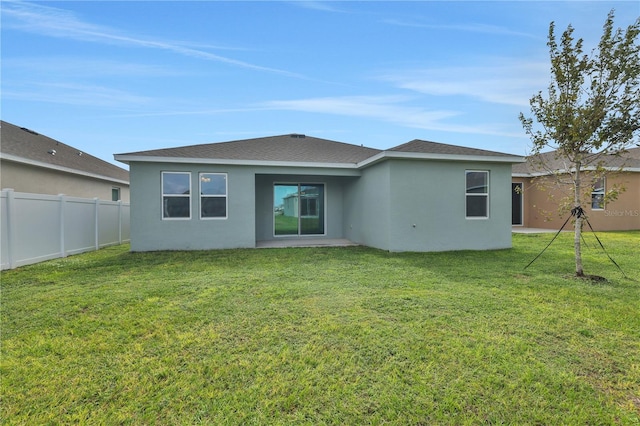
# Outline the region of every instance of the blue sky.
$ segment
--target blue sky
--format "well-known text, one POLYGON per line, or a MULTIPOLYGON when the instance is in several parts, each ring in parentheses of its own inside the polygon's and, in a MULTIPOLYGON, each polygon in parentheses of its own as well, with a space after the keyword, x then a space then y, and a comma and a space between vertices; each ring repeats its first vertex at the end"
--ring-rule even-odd
POLYGON ((558 35, 571 23, 577 37, 583 37, 588 51, 597 45, 608 10, 616 9, 616 26, 625 28, 640 16, 640 2, 545 2, 327 1, 277 1, 111 2, 107 1, 31 2, 2 1, 1 119, 31 129, 125 168, 113 159, 113 154, 160 148, 296 133, 384 149, 415 139, 421 139, 525 155, 531 147, 517 117, 521 111, 529 116, 529 97, 549 84, 547 37, 550 22, 555 20, 558 35))

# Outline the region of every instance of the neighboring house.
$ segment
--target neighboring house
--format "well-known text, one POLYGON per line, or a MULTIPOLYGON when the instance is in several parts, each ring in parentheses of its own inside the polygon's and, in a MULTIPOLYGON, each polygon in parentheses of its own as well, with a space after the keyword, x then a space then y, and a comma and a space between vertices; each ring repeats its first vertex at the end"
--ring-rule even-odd
POLYGON ((131 179, 131 251, 243 248, 258 247, 261 242, 286 239, 346 239, 356 243, 391 251, 434 251, 476 249, 498 249, 511 247, 511 201, 509 183, 512 163, 524 161, 523 157, 483 150, 416 140, 385 151, 296 134, 129 153, 115 155, 116 160, 129 164, 131 179))
MULTIPOLYGON (((635 147, 620 156, 606 156, 603 165, 609 171, 604 178, 592 181, 591 193, 583 202, 583 207, 591 224, 596 231, 633 230, 640 229, 640 147, 635 147), (614 202, 602 203, 604 194, 615 185, 622 185, 625 189, 614 202)), ((513 165, 512 182, 512 204, 513 208, 512 225, 534 228, 559 229, 569 215, 568 211, 561 217, 558 212, 560 200, 567 195, 566 190, 554 183, 554 176, 552 172, 543 170, 530 157, 527 162, 513 165)), ((549 169, 561 174, 567 169, 561 159, 556 159, 555 151, 541 154, 549 169)), ((590 180, 588 168, 582 178, 590 180)))
POLYGON ((17 192, 59 195, 63 194, 76 197, 129 202, 129 175, 128 171, 70 146, 25 128, 1 121, 0 136, 0 184, 2 188, 11 188, 17 192))

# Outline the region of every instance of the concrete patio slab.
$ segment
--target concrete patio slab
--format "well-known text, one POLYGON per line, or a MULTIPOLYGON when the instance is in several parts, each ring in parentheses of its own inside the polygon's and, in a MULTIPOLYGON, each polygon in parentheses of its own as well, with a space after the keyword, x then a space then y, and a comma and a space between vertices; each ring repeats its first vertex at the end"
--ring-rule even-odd
MULTIPOLYGON (((512 227, 512 233, 523 233, 527 234, 536 233, 555 233, 559 231, 556 229, 533 228, 520 227, 512 227)), ((570 229, 569 229, 565 228, 562 232, 571 232, 574 230, 570 229)))
POLYGON ((301 247, 338 247, 357 246, 359 245, 347 239, 331 239, 311 238, 289 239, 284 239, 264 241, 258 241, 256 244, 256 248, 278 248, 301 247))

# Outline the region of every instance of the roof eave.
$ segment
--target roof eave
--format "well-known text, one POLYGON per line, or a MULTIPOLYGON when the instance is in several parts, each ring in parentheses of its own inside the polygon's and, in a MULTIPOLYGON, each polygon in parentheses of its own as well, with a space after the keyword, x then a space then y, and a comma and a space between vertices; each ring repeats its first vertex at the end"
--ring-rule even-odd
MULTIPOLYGON (((525 173, 512 173, 512 177, 538 177, 555 175, 571 173, 575 172, 575 169, 561 169, 553 171, 537 171, 525 173)), ((614 167, 606 166, 601 169, 610 172, 640 172, 640 167, 614 167)), ((580 170, 584 172, 587 171, 593 171, 597 169, 594 167, 587 167, 580 170)))
POLYGON ((526 162, 525 157, 508 155, 504 156, 463 155, 453 154, 425 153, 388 151, 384 151, 358 163, 357 166, 361 168, 367 167, 382 161, 389 159, 426 160, 453 161, 478 162, 507 163, 513 164, 526 162))
POLYGON ((132 162, 167 163, 190 164, 205 164, 228 165, 271 167, 291 167, 314 168, 328 168, 351 169, 357 169, 356 163, 341 163, 319 162, 274 161, 262 160, 216 159, 218 158, 202 158, 147 156, 120 154, 114 154, 115 160, 128 164, 132 162))
POLYGON ((126 164, 133 162, 166 163, 191 164, 215 164, 224 165, 257 166, 296 167, 311 168, 328 168, 359 169, 364 168, 388 159, 423 160, 457 161, 476 162, 508 163, 512 164, 526 162, 525 157, 507 155, 501 156, 465 155, 384 151, 383 151, 357 163, 306 162, 286 161, 252 160, 208 158, 155 156, 122 154, 115 154, 114 159, 126 164))

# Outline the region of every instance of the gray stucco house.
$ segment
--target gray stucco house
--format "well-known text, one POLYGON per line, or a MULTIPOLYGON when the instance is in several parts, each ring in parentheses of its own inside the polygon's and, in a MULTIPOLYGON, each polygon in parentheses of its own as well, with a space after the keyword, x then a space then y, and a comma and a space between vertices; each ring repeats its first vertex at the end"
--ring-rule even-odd
POLYGON ((477 249, 498 249, 511 247, 511 176, 512 164, 524 161, 522 157, 490 151, 416 140, 385 151, 297 134, 277 136, 119 154, 114 159, 129 164, 131 192, 131 251, 252 248, 273 240, 330 239, 345 239, 355 243, 391 251, 435 251, 477 249))

